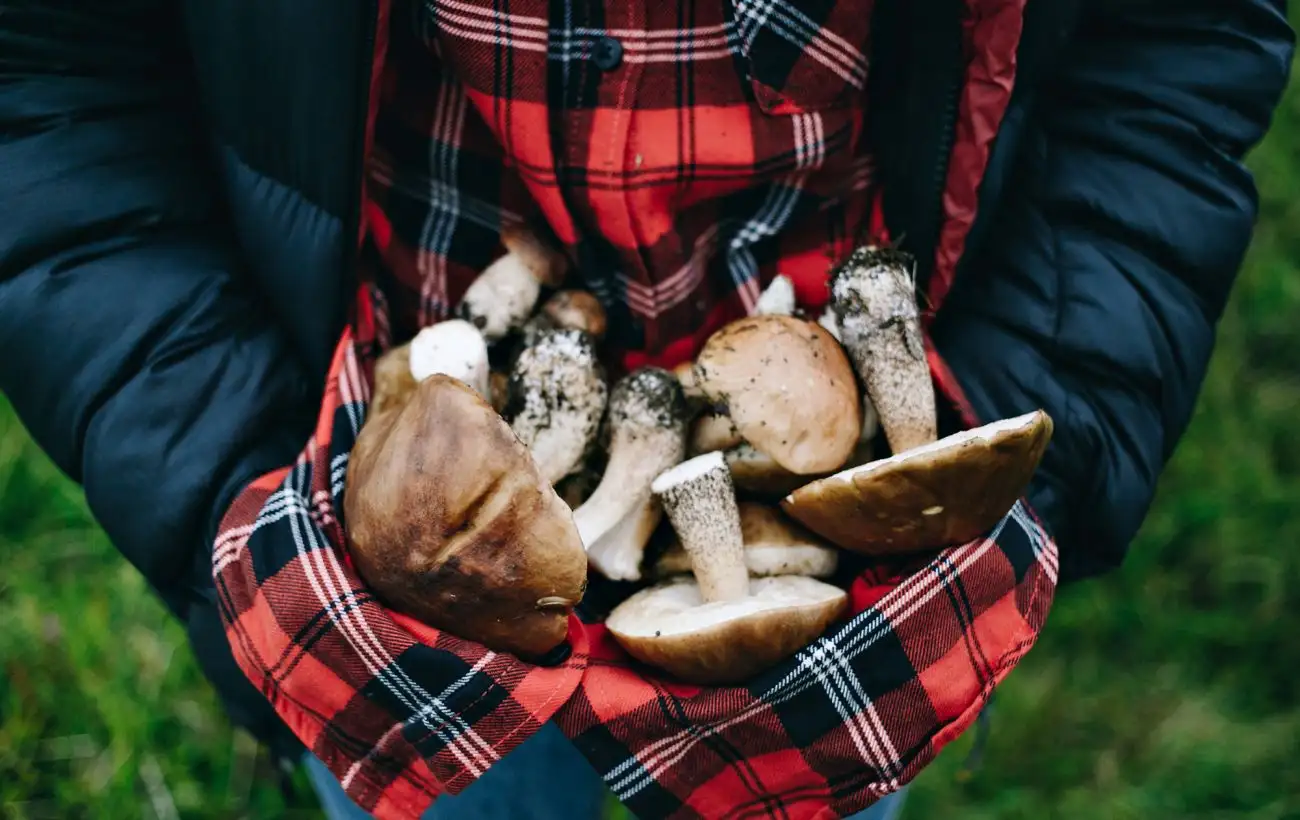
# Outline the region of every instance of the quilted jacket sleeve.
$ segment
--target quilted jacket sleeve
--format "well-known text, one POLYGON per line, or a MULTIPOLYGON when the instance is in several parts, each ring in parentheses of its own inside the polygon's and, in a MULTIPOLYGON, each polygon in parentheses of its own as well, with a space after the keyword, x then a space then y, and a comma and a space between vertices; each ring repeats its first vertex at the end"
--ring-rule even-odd
POLYGON ((999 210, 981 247, 935 325, 935 342, 980 417, 988 421, 1042 405, 1057 421, 1056 436, 1029 496, 1061 543, 1065 579, 1097 574, 1119 564, 1149 507, 1159 475, 1189 422, 1214 344, 1215 329, 1249 242, 1257 207, 1255 188, 1241 158, 1263 135, 1288 77, 1293 41, 1281 0, 1128 0, 1081 4, 1081 27, 1057 74, 1040 90, 999 210))
MULTIPOLYGON (((195 585, 212 582, 202 550, 215 530, 216 511, 250 477, 293 460, 313 419, 304 375, 240 274, 238 260, 220 225, 219 210, 194 134, 189 131, 184 57, 167 51, 177 40, 174 3, 145 0, 97 4, 42 0, 5 4, 0 19, 0 314, 0 386, 37 442, 69 476, 83 484, 90 508, 117 547, 161 590, 183 589, 188 571, 195 585)), ((185 598, 168 595, 170 605, 183 612, 185 598)))

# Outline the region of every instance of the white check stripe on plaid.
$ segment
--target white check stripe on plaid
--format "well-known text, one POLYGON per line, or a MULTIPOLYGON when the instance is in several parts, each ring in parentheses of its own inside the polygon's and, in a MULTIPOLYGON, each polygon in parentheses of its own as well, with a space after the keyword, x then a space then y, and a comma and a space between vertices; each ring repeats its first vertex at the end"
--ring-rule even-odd
POLYGON ((784 0, 759 0, 755 2, 736 0, 734 6, 746 52, 748 52, 759 29, 765 28, 793 44, 856 88, 861 89, 865 84, 868 61, 861 51, 842 38, 813 21, 794 5, 784 0))
POLYGON ((449 309, 447 256, 462 210, 462 196, 458 182, 458 166, 468 102, 463 86, 451 72, 441 74, 438 91, 437 118, 429 143, 428 176, 430 181, 429 200, 438 202, 438 207, 427 208, 419 246, 431 252, 420 254, 417 264, 421 279, 419 322, 424 326, 444 318, 449 309))
MULTIPOLYGON (((850 707, 860 707, 867 715, 867 724, 846 720, 852 732, 860 724, 863 741, 871 746, 874 754, 863 756, 889 779, 872 786, 882 794, 896 789, 903 762, 888 737, 888 733, 851 666, 851 661, 901 624, 949 586, 948 576, 926 569, 915 573, 872 608, 860 613, 833 636, 818 641, 797 655, 799 665, 759 698, 756 703, 722 721, 698 725, 648 744, 604 774, 605 781, 620 800, 627 800, 641 790, 654 784, 665 772, 688 755, 693 746, 817 686, 824 688, 842 714, 850 707), (827 668, 832 662, 841 671, 831 675, 827 668), (844 686, 851 685, 854 698, 845 693, 844 686), (831 683, 841 688, 840 695, 831 690, 831 683)), ((1018 514, 1019 503, 986 539, 950 550, 945 557, 961 574, 995 548, 996 539, 1010 521, 1020 525, 1029 539, 1037 538, 1038 527, 1028 515, 1018 514)), ((1050 543, 1040 556, 1040 561, 1054 561, 1055 545, 1050 543)))
POLYGON ((426 0, 424 5, 435 27, 442 32, 465 40, 525 51, 546 52, 549 59, 567 62, 590 57, 595 40, 606 35, 620 38, 623 42, 625 63, 700 61, 729 58, 749 48, 759 28, 765 28, 791 43, 857 89, 864 88, 869 62, 861 50, 839 36, 822 28, 794 5, 780 0, 763 0, 757 4, 739 0, 734 4, 735 18, 721 25, 653 31, 615 28, 605 29, 554 27, 546 20, 448 0, 426 0))
POLYGON ((746 314, 753 313, 760 293, 759 278, 759 266, 751 247, 762 239, 776 236, 789 221, 802 194, 807 173, 800 172, 773 183, 768 188, 764 202, 753 216, 743 224, 732 238, 725 254, 728 272, 740 298, 746 314))
MULTIPOLYGON (((432 695, 410 677, 388 653, 355 603, 343 568, 335 551, 312 521, 304 504, 310 480, 309 470, 296 468, 286 480, 286 487, 294 488, 289 505, 297 507, 289 518, 290 528, 307 583, 321 607, 371 676, 382 683, 410 714, 399 724, 407 726, 418 724, 438 737, 458 761, 477 778, 499 757, 495 750, 445 702, 473 676, 474 672, 454 682, 439 695, 432 695)), ((373 748, 366 756, 375 754, 373 748)))

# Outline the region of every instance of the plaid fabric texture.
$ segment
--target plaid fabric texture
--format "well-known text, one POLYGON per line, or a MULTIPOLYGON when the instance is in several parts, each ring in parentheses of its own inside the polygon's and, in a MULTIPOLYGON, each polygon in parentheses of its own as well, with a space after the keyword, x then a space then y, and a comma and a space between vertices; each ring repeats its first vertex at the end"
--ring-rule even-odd
MULTIPOLYGON (((852 616, 796 657, 740 687, 698 688, 667 681, 632 663, 598 623, 570 622, 571 655, 555 668, 529 665, 413 621, 380 605, 352 569, 340 520, 349 452, 365 416, 374 359, 394 341, 446 315, 475 274, 497 254, 500 226, 520 220, 547 226, 578 263, 582 284, 607 301, 625 366, 681 361, 721 323, 750 311, 763 285, 778 271, 792 277, 804 305, 822 304, 831 263, 882 228, 861 135, 869 2, 547 3, 531 0, 500 4, 440 0, 429 5, 395 6, 391 37, 382 38, 367 217, 378 264, 357 293, 352 320, 337 346, 316 431, 296 463, 256 480, 227 511, 214 550, 214 574, 229 638, 244 672, 358 803, 380 818, 415 818, 439 793, 460 791, 548 720, 556 720, 626 805, 643 818, 825 818, 852 814, 909 781, 972 722, 990 693, 1030 647, 1044 623, 1056 582, 1057 548, 1030 510, 1019 504, 987 537, 917 563, 869 567, 851 583, 852 616), (609 34, 622 41, 622 62, 605 73, 592 66, 598 38, 609 34)), ((948 218, 935 279, 945 292, 969 220, 991 137, 1009 96, 1023 0, 969 0, 972 53, 945 209, 948 218)), ((955 381, 932 351, 932 372, 942 394, 974 425, 955 381)))

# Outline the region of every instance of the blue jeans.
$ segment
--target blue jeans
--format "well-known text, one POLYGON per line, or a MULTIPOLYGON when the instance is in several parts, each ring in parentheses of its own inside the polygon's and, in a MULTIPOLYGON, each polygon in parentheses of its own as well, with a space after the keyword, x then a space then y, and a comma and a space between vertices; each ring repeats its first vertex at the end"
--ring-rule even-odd
MULTIPOLYGON (((603 781, 558 728, 549 724, 492 767, 459 795, 442 795, 423 816, 422 820, 598 820, 604 817, 609 794, 603 781)), ((304 761, 327 820, 368 820, 371 816, 348 798, 337 780, 319 759, 307 754, 304 761)), ((865 811, 852 816, 851 820, 898 820, 905 791, 900 791, 881 800, 865 811)))

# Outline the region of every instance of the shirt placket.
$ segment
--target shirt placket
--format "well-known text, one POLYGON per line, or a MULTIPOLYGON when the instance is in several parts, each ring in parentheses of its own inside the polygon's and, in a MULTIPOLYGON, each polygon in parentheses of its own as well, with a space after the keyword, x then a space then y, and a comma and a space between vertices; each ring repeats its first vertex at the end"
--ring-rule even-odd
MULTIPOLYGON (((562 165, 562 190, 572 212, 579 215, 578 260, 585 283, 610 305, 618 336, 638 346, 655 346, 654 305, 646 303, 650 276, 641 260, 627 186, 633 161, 628 155, 638 91, 644 72, 647 12, 643 0, 606 0, 587 20, 552 19, 553 30, 564 31, 568 53, 564 58, 575 62, 557 76, 566 87, 554 89, 550 99, 566 101, 552 115, 562 119, 555 130, 556 154, 562 165)), ((574 4, 565 3, 560 14, 572 13, 574 4)))

